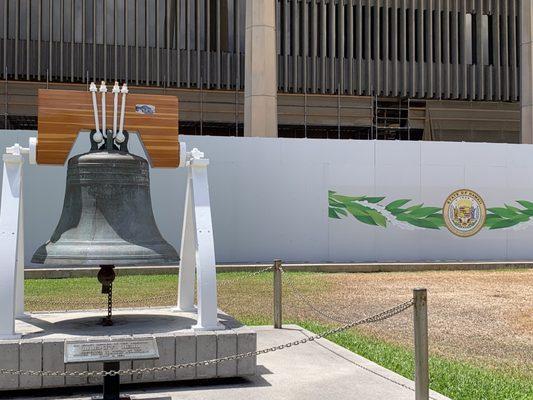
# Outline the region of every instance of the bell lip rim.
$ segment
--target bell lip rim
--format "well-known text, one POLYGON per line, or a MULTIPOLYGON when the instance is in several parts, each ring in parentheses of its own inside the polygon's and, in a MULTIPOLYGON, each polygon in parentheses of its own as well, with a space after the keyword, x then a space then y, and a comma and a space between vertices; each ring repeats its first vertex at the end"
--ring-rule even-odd
MULTIPOLYGON (((178 256, 177 260, 165 261, 164 260, 153 262, 156 260, 147 260, 143 261, 127 262, 114 259, 98 259, 100 260, 93 259, 89 262, 84 262, 80 259, 59 259, 47 262, 47 260, 39 261, 35 261, 32 257, 31 263, 43 266, 58 267, 70 267, 74 268, 85 267, 99 267, 103 265, 124 266, 144 266, 148 267, 161 266, 179 266, 181 260, 178 256)), ((35 267, 39 269, 43 267, 35 267)))
POLYGON ((85 257, 81 256, 73 257, 73 254, 64 255, 66 256, 48 254, 46 248, 49 242, 39 247, 32 256, 31 263, 41 265, 55 267, 66 267, 64 266, 76 267, 99 266, 103 265, 126 266, 154 266, 179 265, 181 261, 179 253, 169 244, 174 253, 170 252, 166 258, 161 254, 147 254, 143 257, 141 254, 133 255, 129 258, 117 256, 113 257, 85 257))

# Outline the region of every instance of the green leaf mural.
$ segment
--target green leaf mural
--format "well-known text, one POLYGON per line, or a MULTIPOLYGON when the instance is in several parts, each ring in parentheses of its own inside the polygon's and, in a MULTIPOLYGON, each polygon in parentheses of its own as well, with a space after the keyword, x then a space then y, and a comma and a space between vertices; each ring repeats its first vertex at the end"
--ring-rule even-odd
MULTIPOLYGON (((445 226, 441 207, 429 206, 422 204, 408 205, 413 199, 402 199, 386 202, 386 197, 380 196, 348 196, 339 194, 334 191, 328 191, 329 218, 340 219, 350 216, 363 223, 380 227, 386 227, 390 224, 409 229, 420 228, 438 230, 445 226)), ((502 207, 488 208, 484 227, 492 230, 512 227, 529 221, 533 216, 533 202, 525 200, 519 200, 515 202, 523 208, 507 204, 502 207)))
POLYGON ((485 227, 492 230, 512 227, 524 222, 528 222, 533 215, 533 203, 523 200, 518 200, 515 202, 527 208, 523 209, 505 204, 505 207, 496 207, 487 209, 487 215, 485 223, 485 227))

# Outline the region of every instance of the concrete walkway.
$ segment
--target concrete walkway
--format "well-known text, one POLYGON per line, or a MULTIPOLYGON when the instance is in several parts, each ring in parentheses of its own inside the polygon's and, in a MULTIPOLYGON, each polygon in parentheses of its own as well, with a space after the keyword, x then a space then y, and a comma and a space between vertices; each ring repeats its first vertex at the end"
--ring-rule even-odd
MULTIPOLYGON (((125 386, 123 392, 132 395, 137 399, 158 399, 162 398, 200 400, 219 400, 223 399, 242 400, 286 400, 342 400, 346 399, 363 400, 414 400, 413 382, 375 364, 329 341, 322 340, 259 356, 257 375, 250 379, 241 379, 189 383, 166 384, 159 386, 125 386)), ((266 348, 302 338, 311 333, 297 326, 288 326, 282 330, 277 330, 267 327, 252 328, 258 331, 258 349, 266 348)), ((98 393, 93 389, 89 391, 70 392, 61 394, 48 392, 39 394, 38 399, 72 399, 85 400, 98 393)), ((445 396, 432 392, 431 400, 450 400, 445 396)), ((37 397, 28 397, 28 393, 15 398, 20 399, 34 399, 37 397)))

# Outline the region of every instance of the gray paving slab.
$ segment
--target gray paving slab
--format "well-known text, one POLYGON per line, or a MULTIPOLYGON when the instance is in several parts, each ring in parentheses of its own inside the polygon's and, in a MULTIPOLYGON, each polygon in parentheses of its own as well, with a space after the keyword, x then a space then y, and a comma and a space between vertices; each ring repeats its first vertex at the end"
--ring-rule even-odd
MULTIPOLYGON (((130 386, 125 391, 139 400, 145 400, 167 396, 172 399, 205 400, 231 399, 236 400, 262 399, 269 400, 319 400, 330 399, 379 400, 414 400, 413 382, 396 374, 325 339, 259 356, 258 361, 257 375, 246 379, 211 381, 207 384, 181 383, 160 385, 130 386)), ((298 326, 288 326, 281 331, 266 327, 251 328, 258 333, 257 340, 259 349, 269 347, 305 337, 311 334, 298 326)), ((56 394, 39 398, 43 400, 60 399, 88 400, 92 394, 84 392, 82 396, 61 397, 56 394)), ((450 400, 444 396, 432 391, 431 400, 450 400)), ((36 398, 20 396, 19 400, 27 400, 36 398)))

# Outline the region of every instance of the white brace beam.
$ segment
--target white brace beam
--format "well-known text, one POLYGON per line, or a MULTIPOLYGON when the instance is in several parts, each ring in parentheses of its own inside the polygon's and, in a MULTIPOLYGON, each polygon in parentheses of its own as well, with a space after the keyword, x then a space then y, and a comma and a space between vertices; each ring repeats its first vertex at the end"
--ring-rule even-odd
MULTIPOLYGON (((214 244, 207 171, 209 160, 204 158, 204 154, 195 148, 190 153, 186 153, 187 180, 185 206, 182 233, 177 310, 190 312, 195 310, 195 274, 197 287, 197 324, 192 329, 199 330, 215 330, 224 329, 223 325, 218 323, 217 290, 214 244)), ((185 148, 182 148, 182 154, 185 154, 185 148)))
POLYGON ((0 267, 0 339, 18 338, 22 336, 15 332, 15 318, 24 316, 24 241, 23 218, 23 176, 22 172, 23 162, 23 154, 29 154, 30 163, 36 164, 36 138, 30 138, 30 144, 28 148, 21 147, 18 143, 11 147, 6 148, 6 152, 3 156, 4 163, 1 198, 0 217, 0 253, 2 260, 0 267))

